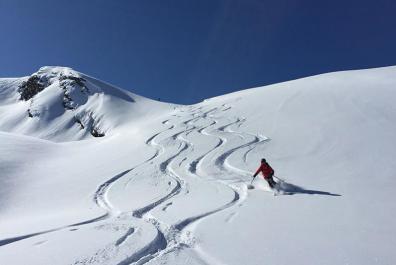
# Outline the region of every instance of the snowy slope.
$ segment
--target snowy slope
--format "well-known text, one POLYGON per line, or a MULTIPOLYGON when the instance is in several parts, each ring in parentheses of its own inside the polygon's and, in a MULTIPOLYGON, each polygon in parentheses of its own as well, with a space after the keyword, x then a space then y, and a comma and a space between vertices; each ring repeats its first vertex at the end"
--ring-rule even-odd
POLYGON ((0 114, 2 118, 0 122, 0 130, 33 136, 54 141, 65 141, 86 139, 92 137, 100 137, 114 133, 113 128, 122 126, 125 121, 139 118, 143 113, 147 113, 152 106, 160 106, 161 104, 120 89, 65 67, 52 67, 48 66, 41 68, 30 76, 22 78, 4 79, 0 80, 0 114))
POLYGON ((21 100, 21 89, 29 78, 0 80, 0 180, 0 264, 307 264, 395 264, 396 229, 393 221, 396 211, 394 192, 396 167, 394 137, 396 133, 396 67, 331 73, 234 93, 210 99, 196 105, 179 106, 152 101, 114 87, 67 68, 45 67, 35 74, 45 88, 28 100, 21 100), (255 190, 248 190, 247 186, 262 157, 267 159, 282 181, 280 194, 275 197, 261 177, 254 181, 255 190), (91 129, 97 125, 104 137, 94 137, 91 129), (84 120, 84 130, 75 121, 75 117, 89 117, 84 120), (73 101, 64 105, 66 92, 73 101))

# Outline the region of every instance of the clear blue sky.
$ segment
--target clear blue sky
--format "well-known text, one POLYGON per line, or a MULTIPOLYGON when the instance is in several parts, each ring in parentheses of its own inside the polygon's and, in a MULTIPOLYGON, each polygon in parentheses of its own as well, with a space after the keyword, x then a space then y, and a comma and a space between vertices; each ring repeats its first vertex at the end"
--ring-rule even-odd
POLYGON ((177 103, 188 104, 197 102, 203 99, 247 88, 264 85, 330 71, 376 67, 396 64, 396 0, 357 1, 287 0, 283 1, 223 0, 184 0, 100 1, 12 0, 8 1, 0 0, 0 77, 28 76, 43 65, 56 65, 67 66, 147 97, 177 103))

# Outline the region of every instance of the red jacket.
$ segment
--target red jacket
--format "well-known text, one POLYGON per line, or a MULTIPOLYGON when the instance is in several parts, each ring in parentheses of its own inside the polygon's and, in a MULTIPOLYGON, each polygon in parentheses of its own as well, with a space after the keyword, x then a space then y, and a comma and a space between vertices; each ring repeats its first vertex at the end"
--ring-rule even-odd
POLYGON ((274 173, 274 171, 268 163, 261 163, 260 167, 259 167, 254 175, 255 178, 260 171, 263 174, 264 178, 268 178, 270 175, 274 173))

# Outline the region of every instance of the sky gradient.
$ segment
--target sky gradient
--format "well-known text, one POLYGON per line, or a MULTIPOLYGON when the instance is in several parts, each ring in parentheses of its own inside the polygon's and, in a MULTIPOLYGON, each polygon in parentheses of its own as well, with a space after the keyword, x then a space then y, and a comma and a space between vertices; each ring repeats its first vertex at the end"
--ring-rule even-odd
POLYGON ((99 1, 57 1, 41 0, 33 1, 0 1, 0 77, 13 77, 29 75, 45 65, 69 66, 76 70, 144 96, 169 102, 184 104, 195 103, 207 98, 247 88, 265 85, 326 72, 396 65, 396 1, 293 1, 213 0, 99 1))

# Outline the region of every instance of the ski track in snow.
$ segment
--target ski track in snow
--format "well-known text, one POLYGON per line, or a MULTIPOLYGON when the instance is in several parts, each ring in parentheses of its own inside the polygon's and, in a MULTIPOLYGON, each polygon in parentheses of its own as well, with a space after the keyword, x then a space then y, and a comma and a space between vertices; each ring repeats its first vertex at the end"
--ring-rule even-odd
MULTIPOLYGON (((240 184, 239 187, 220 179, 214 179, 208 174, 201 175, 197 173, 197 169, 202 167, 203 161, 216 151, 220 151, 216 156, 214 165, 218 171, 225 173, 240 174, 244 171, 230 166, 227 160, 230 156, 238 151, 248 148, 242 156, 245 163, 248 153, 258 145, 268 140, 264 137, 238 133, 230 129, 235 125, 239 128, 245 119, 236 118, 236 120, 216 128, 213 127, 221 122, 211 116, 218 111, 226 111, 232 108, 227 106, 222 106, 223 108, 213 108, 207 111, 201 111, 201 108, 194 110, 190 108, 186 113, 192 117, 186 120, 178 121, 180 124, 174 124, 166 130, 158 133, 154 135, 147 140, 146 144, 156 149, 156 155, 151 159, 146 162, 148 162, 167 153, 167 147, 160 143, 166 140, 173 140, 173 146, 178 146, 176 153, 158 163, 160 172, 171 177, 177 184, 167 195, 139 209, 133 211, 132 216, 138 218, 144 219, 145 221, 154 225, 157 230, 157 236, 152 242, 142 249, 122 261, 117 265, 138 264, 144 264, 171 252, 179 250, 188 247, 193 248, 193 239, 192 231, 188 230, 188 227, 197 221, 216 213, 227 209, 246 198, 246 190, 240 184), (222 206, 209 211, 185 219, 172 226, 168 225, 151 215, 150 211, 157 207, 166 203, 162 210, 165 210, 171 204, 170 200, 176 196, 181 196, 182 190, 186 190, 184 194, 188 194, 187 186, 183 177, 178 175, 172 167, 174 161, 187 152, 194 152, 193 143, 188 140, 188 135, 195 132, 207 137, 216 137, 218 142, 215 146, 196 159, 190 162, 186 168, 186 173, 197 177, 205 181, 216 181, 224 186, 224 188, 231 189, 234 194, 232 200, 222 206), (227 142, 227 136, 238 137, 242 142, 241 144, 228 150, 221 152, 220 148, 225 146, 227 142), (170 131, 184 125, 184 129, 175 133, 159 142, 154 141, 163 133, 170 131), (201 127, 197 127, 193 124, 200 120, 209 120, 209 124, 201 127), (254 138, 245 144, 245 137, 254 138), (213 128, 211 132, 206 131, 210 128, 213 128)), ((197 252, 200 261, 209 264, 205 258, 197 252)), ((161 122, 164 124, 172 123, 172 119, 161 122)), ((178 166, 188 159, 184 156, 178 166)), ((173 115, 178 119, 183 117, 179 115, 173 115)))
MULTIPOLYGON (((222 184, 234 192, 234 198, 229 202, 221 207, 185 219, 171 227, 164 224, 159 220, 151 216, 145 220, 153 223, 159 231, 160 236, 156 251, 153 253, 152 248, 148 248, 147 255, 140 260, 135 264, 143 264, 158 257, 185 247, 192 247, 187 240, 181 238, 191 238, 191 231, 187 231, 187 227, 193 223, 203 218, 218 212, 229 208, 246 197, 246 191, 241 191, 242 189, 226 183, 225 181, 217 180, 222 184)), ((187 169, 188 173, 200 177, 197 173, 197 168, 201 161, 227 143, 227 137, 221 137, 214 133, 205 132, 208 128, 220 123, 213 118, 209 125, 204 126, 200 128, 193 127, 177 133, 169 137, 174 140, 183 141, 178 143, 180 149, 177 153, 161 163, 159 167, 162 172, 173 176, 178 184, 169 194, 156 202, 134 212, 134 216, 141 218, 150 211, 159 205, 179 194, 183 187, 181 183, 183 182, 182 177, 177 175, 172 168, 172 162, 184 152, 192 148, 193 144, 186 138, 182 137, 183 133, 186 137, 195 130, 202 135, 216 137, 218 138, 218 142, 215 147, 191 162, 187 169)), ((253 149, 255 144, 261 143, 267 139, 262 137, 254 136, 250 142, 242 144, 218 155, 215 165, 219 171, 226 171, 225 165, 228 157, 237 151, 246 147, 250 148, 244 155, 245 158, 247 153, 253 149)), ((214 108, 196 117, 198 113, 191 111, 191 118, 181 122, 182 125, 188 126, 201 119, 211 119, 210 114, 218 111, 218 108, 214 108)), ((227 129, 233 125, 240 127, 243 120, 238 118, 234 121, 213 130, 220 132, 225 132, 238 137, 244 141, 245 139, 243 135, 227 129)), ((137 261, 134 259, 127 259, 125 264, 132 264, 137 261)), ((227 171, 239 174, 239 171, 234 172, 231 166, 227 171)), ((200 261, 205 261, 204 257, 200 257, 200 261)), ((172 203, 168 203, 164 208, 165 209, 172 203)), ((225 111, 231 109, 231 107, 226 107, 225 111)), ((186 160, 185 156, 182 161, 186 160)), ((210 178, 206 177, 205 181, 210 178)), ((164 146, 160 147, 164 150, 164 146)))
MULTIPOLYGON (((228 160, 231 155, 241 152, 240 159, 246 164, 248 154, 257 146, 269 140, 268 138, 235 131, 233 127, 240 128, 246 119, 237 117, 232 121, 219 120, 215 117, 215 113, 229 110, 233 108, 224 104, 222 106, 204 110, 204 108, 183 107, 179 111, 180 115, 175 114, 169 119, 162 121, 163 125, 170 126, 146 139, 146 145, 155 149, 155 153, 147 160, 110 178, 99 186, 93 196, 93 201, 107 213, 97 218, 55 229, 18 237, 0 240, 0 246, 35 236, 77 226, 105 220, 109 221, 123 219, 126 223, 129 218, 141 219, 155 227, 157 234, 153 240, 139 250, 131 253, 121 261, 117 265, 143 264, 161 257, 173 251, 179 251, 185 248, 194 248, 194 239, 193 230, 189 229, 192 224, 215 213, 228 209, 238 203, 242 203, 248 194, 242 182, 223 177, 230 175, 244 176, 246 172, 230 164, 228 160), (166 195, 130 213, 118 211, 108 198, 108 194, 115 182, 128 176, 138 168, 152 165, 163 175, 170 177, 177 184, 166 195), (149 213, 160 205, 164 212, 172 203, 171 199, 180 196, 184 196, 189 193, 187 179, 187 174, 203 182, 213 181, 232 191, 234 195, 232 199, 222 206, 184 219, 173 225, 169 225, 149 213), (191 133, 197 133, 204 137, 209 137, 218 141, 215 145, 192 161, 188 161, 186 154, 194 152, 194 143, 188 138, 191 133), (241 144, 231 147, 227 147, 230 138, 238 139, 241 144), (174 167, 179 168, 186 161, 185 171, 181 176, 174 167), (213 168, 219 173, 213 176, 205 168, 213 168), (196 125, 200 121, 204 121, 205 125, 196 125), (165 134, 166 138, 158 139, 165 134), (176 165, 177 159, 182 159, 176 165), (220 174, 222 178, 217 178, 220 174), (177 147, 175 152, 172 150, 177 147)), ((105 254, 109 256, 116 253, 115 249, 124 247, 125 243, 134 233, 137 228, 132 223, 126 233, 116 240, 112 249, 106 247, 96 253, 109 252, 105 254)), ((97 262, 94 256, 75 262, 75 264, 88 264, 97 262)), ((203 251, 196 251, 199 261, 210 264, 201 253, 203 251)))

